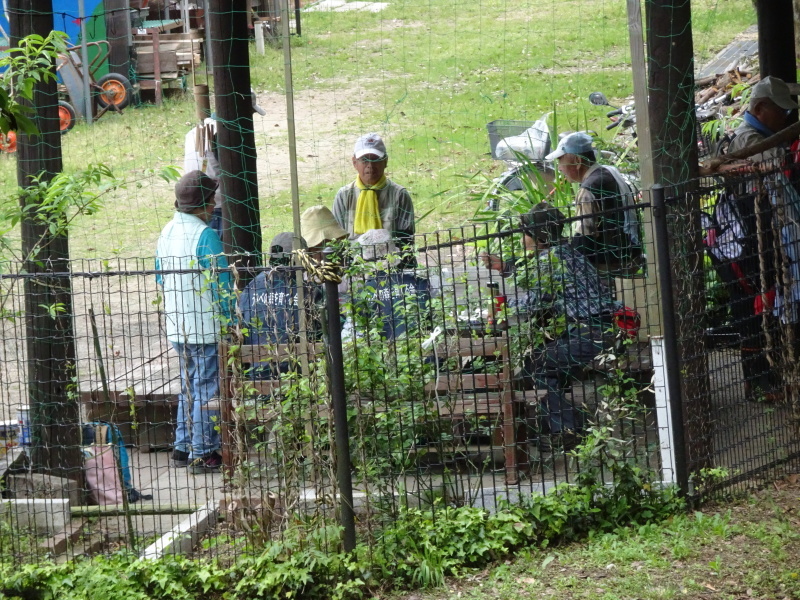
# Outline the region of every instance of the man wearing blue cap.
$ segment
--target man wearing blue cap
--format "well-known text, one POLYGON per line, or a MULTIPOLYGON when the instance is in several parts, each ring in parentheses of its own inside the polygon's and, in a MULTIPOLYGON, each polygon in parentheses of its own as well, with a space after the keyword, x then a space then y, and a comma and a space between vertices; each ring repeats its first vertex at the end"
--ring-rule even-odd
POLYGON ((575 132, 561 139, 555 151, 546 156, 546 160, 557 160, 559 170, 567 180, 580 185, 576 198, 576 215, 579 219, 575 225, 572 245, 589 259, 598 269, 612 273, 628 272, 634 268, 641 251, 638 217, 634 205, 634 192, 616 168, 600 165, 597 161, 592 137, 584 132, 575 132))

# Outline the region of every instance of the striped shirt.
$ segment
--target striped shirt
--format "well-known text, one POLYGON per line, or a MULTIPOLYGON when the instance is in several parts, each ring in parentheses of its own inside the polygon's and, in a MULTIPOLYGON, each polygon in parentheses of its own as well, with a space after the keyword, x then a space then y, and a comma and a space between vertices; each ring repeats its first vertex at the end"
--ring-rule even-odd
POLYGON ((508 300, 509 307, 516 307, 530 313, 548 313, 553 316, 565 315, 568 321, 593 322, 610 319, 623 305, 615 301, 611 291, 602 280, 596 268, 579 252, 573 248, 565 241, 559 245, 543 250, 532 260, 521 259, 516 268, 515 275, 518 292, 517 296, 508 300))

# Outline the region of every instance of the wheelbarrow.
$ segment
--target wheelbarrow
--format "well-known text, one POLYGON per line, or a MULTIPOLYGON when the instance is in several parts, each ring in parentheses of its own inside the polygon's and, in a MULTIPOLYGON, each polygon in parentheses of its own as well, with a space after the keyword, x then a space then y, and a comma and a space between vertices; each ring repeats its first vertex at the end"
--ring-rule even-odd
MULTIPOLYGON (((89 91, 92 97, 91 109, 95 118, 100 118, 109 108, 119 113, 132 102, 133 88, 127 77, 118 73, 109 73, 95 80, 96 72, 107 58, 110 52, 109 41, 87 42, 86 47, 97 46, 98 52, 88 65, 89 91)), ((69 99, 59 99, 59 115, 61 132, 65 133, 73 127, 78 116, 87 119, 85 91, 80 51, 82 46, 71 46, 63 53, 59 53, 56 70, 61 79, 60 92, 69 99)))

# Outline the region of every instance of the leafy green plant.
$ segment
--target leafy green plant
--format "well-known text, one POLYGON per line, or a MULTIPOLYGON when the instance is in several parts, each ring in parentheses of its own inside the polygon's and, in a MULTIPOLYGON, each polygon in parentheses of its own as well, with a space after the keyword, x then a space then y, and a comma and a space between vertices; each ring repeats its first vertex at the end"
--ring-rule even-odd
POLYGON ((65 51, 67 38, 66 32, 53 31, 45 38, 35 34, 29 35, 19 41, 18 47, 9 48, 0 60, 0 71, 5 71, 0 86, 0 132, 5 133, 18 130, 30 135, 38 135, 38 130, 29 116, 33 111, 30 107, 18 102, 17 98, 27 101, 32 101, 35 83, 55 80, 54 64, 59 53, 65 51))

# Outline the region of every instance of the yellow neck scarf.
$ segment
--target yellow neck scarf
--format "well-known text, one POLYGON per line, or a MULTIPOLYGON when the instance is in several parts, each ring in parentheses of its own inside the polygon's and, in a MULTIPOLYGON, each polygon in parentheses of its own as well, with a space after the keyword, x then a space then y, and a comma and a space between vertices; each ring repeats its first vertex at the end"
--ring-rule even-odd
POLYGON ((354 233, 359 235, 371 229, 381 229, 383 226, 381 219, 379 208, 377 191, 386 187, 387 180, 385 174, 374 186, 367 186, 361 182, 359 175, 354 182, 360 191, 357 201, 354 222, 354 233))

